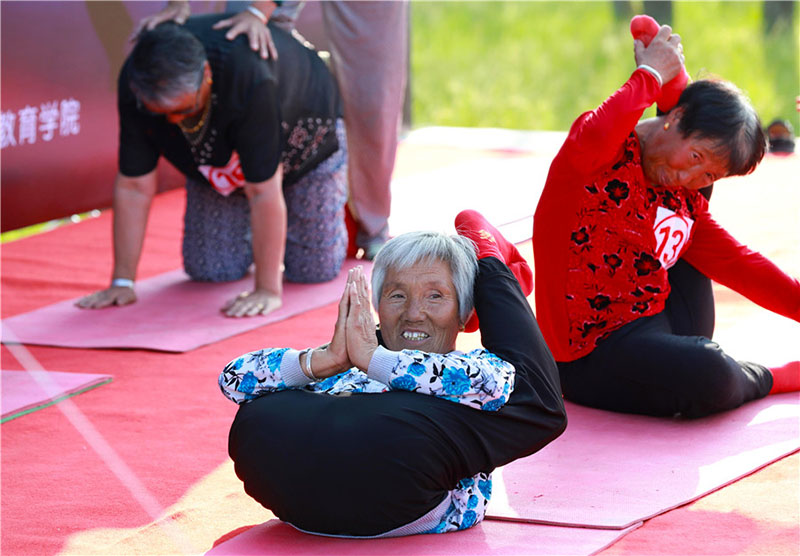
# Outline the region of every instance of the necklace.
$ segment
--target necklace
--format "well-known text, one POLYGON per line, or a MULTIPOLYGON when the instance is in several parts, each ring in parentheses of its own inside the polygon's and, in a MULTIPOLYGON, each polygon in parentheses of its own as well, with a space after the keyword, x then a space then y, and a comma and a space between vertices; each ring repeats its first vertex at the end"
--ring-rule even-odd
POLYGON ((191 134, 195 133, 199 130, 205 125, 212 103, 210 97, 204 109, 200 119, 194 126, 189 127, 185 127, 182 121, 177 123, 178 126, 184 134, 191 134))

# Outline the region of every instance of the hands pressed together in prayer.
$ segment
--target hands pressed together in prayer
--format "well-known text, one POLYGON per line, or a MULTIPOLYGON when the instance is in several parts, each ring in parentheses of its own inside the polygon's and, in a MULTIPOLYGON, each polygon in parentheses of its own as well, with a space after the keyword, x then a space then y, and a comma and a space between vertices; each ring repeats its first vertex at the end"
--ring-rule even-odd
POLYGON ((329 344, 303 353, 300 358, 300 366, 309 378, 320 380, 340 373, 354 366, 365 372, 378 345, 375 320, 371 311, 369 287, 361 266, 349 270, 346 286, 339 302, 337 319, 332 340, 329 344))
MULTIPOLYGON (((251 49, 258 52, 262 59, 277 59, 278 54, 270 32, 266 24, 275 7, 274 2, 256 2, 257 6, 255 10, 246 9, 226 19, 221 20, 214 25, 213 29, 231 28, 226 34, 226 39, 232 40, 243 33, 247 36, 251 49)), ((130 40, 136 40, 142 31, 151 30, 163 22, 172 21, 178 24, 183 24, 190 15, 190 9, 188 0, 170 0, 161 11, 153 15, 142 18, 137 25, 130 40)))

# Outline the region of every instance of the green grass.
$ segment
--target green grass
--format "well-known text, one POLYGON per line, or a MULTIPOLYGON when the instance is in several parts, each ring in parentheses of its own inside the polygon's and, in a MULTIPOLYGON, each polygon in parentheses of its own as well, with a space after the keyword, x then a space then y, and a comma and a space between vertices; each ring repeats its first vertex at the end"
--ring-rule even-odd
MULTIPOLYGON (((414 0, 411 4, 411 48, 412 126, 434 125, 549 130, 566 130, 578 114, 597 105, 627 79, 634 66, 628 18, 616 19, 612 2, 437 2, 414 0)), ((769 36, 763 36, 762 2, 685 2, 673 2, 673 27, 682 37, 690 74, 695 78, 714 74, 736 83, 751 99, 765 124, 777 117, 788 119, 800 130, 794 98, 800 93, 800 70, 798 66, 800 5, 795 6, 793 22, 785 22, 769 36)), ((636 14, 641 12, 641 3, 632 2, 636 14)))

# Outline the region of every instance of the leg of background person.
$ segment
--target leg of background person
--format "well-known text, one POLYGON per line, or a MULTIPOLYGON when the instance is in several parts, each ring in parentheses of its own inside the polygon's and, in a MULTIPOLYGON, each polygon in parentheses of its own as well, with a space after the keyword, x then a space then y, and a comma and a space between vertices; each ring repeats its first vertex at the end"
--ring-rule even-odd
POLYGON ((566 399, 584 405, 613 411, 660 416, 680 415, 693 418, 735 408, 746 402, 766 396, 772 385, 772 376, 767 368, 756 364, 736 361, 722 351, 716 343, 702 336, 678 336, 673 333, 667 315, 663 312, 651 317, 641 318, 614 332, 588 355, 571 363, 559 363, 562 387, 566 399))
POLYGON ((348 136, 350 204, 360 227, 356 243, 365 250, 369 258, 388 237, 388 220, 391 202, 391 178, 394 166, 407 72, 408 5, 406 1, 362 1, 356 2, 331 1, 322 3, 324 22, 331 44, 332 66, 342 95, 348 136))
POLYGON ((247 272, 253 261, 250 227, 250 213, 248 201, 244 194, 237 190, 227 197, 220 194, 209 185, 189 178, 186 183, 187 201, 184 223, 183 252, 184 269, 193 280, 216 282, 236 280, 242 278, 247 272))
POLYGON ((347 144, 343 123, 340 119, 337 123, 337 137, 341 148, 295 183, 284 187, 284 193, 287 209, 287 235, 284 262, 286 279, 291 282, 312 283, 331 280, 338 274, 345 257, 347 237, 344 221, 344 208, 347 192, 347 144))

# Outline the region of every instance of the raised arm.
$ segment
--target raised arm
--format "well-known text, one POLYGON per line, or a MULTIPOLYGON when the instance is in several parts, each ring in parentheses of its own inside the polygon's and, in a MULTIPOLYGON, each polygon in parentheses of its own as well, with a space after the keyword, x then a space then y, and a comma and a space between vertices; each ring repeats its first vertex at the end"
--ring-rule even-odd
POLYGON ((669 26, 662 26, 659 32, 646 48, 641 41, 634 41, 634 49, 637 68, 625 84, 608 98, 596 109, 582 114, 573 124, 559 156, 576 170, 592 174, 596 168, 615 160, 623 143, 633 130, 645 110, 655 102, 661 91, 661 85, 672 79, 682 68, 682 57, 679 36, 672 34, 669 26))

